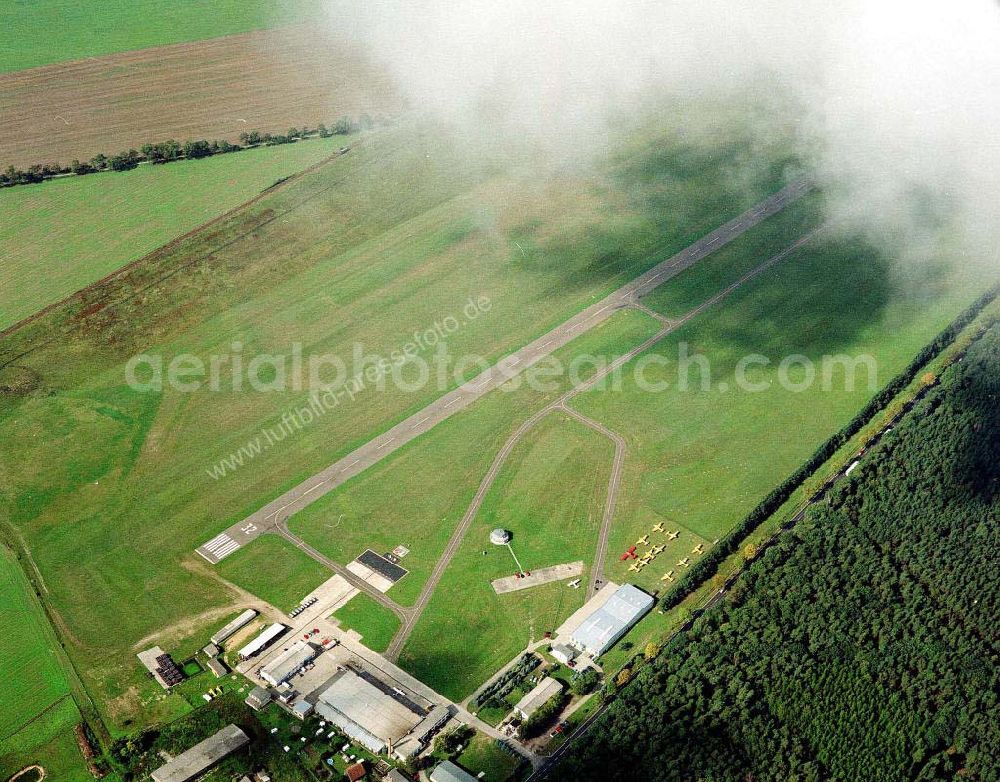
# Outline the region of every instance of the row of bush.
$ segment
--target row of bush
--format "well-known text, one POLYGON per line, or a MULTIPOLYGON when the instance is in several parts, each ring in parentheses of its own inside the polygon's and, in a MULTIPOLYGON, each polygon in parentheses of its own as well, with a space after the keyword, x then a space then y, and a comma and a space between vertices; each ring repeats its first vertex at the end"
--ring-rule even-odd
POLYGON ((921 370, 959 335, 1000 292, 1000 284, 989 290, 964 311, 917 354, 910 364, 869 401, 847 425, 821 445, 811 457, 760 502, 750 513, 701 559, 687 570, 672 590, 667 593, 661 602, 662 610, 668 610, 674 607, 711 577, 725 559, 738 550, 742 541, 785 503, 796 489, 866 425, 875 415, 908 386, 921 370))
POLYGON ((489 703, 502 701, 522 681, 542 663, 541 659, 533 653, 525 652, 520 659, 513 667, 482 690, 470 703, 471 708, 475 710, 489 703))
POLYGON ((193 160, 242 150, 259 146, 269 146, 291 143, 309 138, 327 138, 337 135, 347 135, 374 127, 374 120, 365 114, 358 121, 347 117, 339 119, 330 128, 321 123, 315 129, 291 127, 286 134, 275 134, 252 131, 239 134, 240 145, 224 140, 197 140, 181 143, 171 139, 164 142, 145 144, 138 150, 133 148, 111 156, 99 154, 87 161, 74 160, 67 166, 56 164, 36 164, 24 170, 10 166, 0 174, 0 187, 38 183, 59 176, 84 175, 105 171, 126 171, 136 168, 140 163, 161 164, 182 160, 193 160))

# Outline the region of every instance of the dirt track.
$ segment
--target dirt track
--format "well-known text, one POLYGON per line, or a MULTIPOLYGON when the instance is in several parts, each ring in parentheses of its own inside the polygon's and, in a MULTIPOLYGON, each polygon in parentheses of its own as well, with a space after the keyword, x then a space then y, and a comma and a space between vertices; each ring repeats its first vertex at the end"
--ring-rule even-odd
POLYGON ((236 140, 242 131, 284 132, 291 126, 330 124, 340 116, 367 113, 375 117, 397 112, 401 104, 387 76, 365 59, 359 50, 301 26, 296 26, 91 58, 0 75, 0 109, 5 131, 0 139, 0 167, 87 159, 100 152, 110 154, 146 143, 173 138, 180 141, 199 138, 236 140))

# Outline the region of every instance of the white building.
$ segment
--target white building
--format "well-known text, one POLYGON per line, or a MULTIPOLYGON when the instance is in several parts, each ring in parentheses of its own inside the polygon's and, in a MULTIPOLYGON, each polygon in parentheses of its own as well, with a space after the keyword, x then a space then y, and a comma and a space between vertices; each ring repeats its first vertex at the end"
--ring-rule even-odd
POLYGON ((442 761, 431 773, 430 778, 431 782, 477 782, 476 778, 449 760, 442 761))
POLYGON ((559 681, 550 677, 545 677, 528 693, 517 703, 514 710, 521 719, 527 720, 551 699, 562 691, 564 685, 559 681))
POLYGON ((216 645, 220 644, 234 634, 257 616, 257 611, 253 609, 247 609, 211 637, 211 642, 216 645))
POLYGON ((260 677, 273 686, 277 686, 287 681, 300 671, 318 655, 318 650, 311 644, 300 639, 290 646, 267 665, 261 668, 260 677))
POLYGON ((626 584, 619 587, 603 606, 588 616, 571 635, 571 644, 578 649, 596 658, 606 651, 632 628, 654 605, 654 598, 631 584, 626 584))
POLYGON ((563 644, 557 644, 552 647, 551 654, 553 658, 565 665, 569 665, 574 661, 577 656, 577 652, 573 648, 563 644))
POLYGON ((251 739, 236 725, 229 725, 210 737, 195 745, 152 772, 151 776, 154 782, 187 782, 200 776, 233 752, 247 745, 251 739))
POLYGON ((280 623, 274 623, 259 634, 241 649, 238 653, 240 659, 245 660, 257 655, 271 644, 287 630, 286 626, 280 623))

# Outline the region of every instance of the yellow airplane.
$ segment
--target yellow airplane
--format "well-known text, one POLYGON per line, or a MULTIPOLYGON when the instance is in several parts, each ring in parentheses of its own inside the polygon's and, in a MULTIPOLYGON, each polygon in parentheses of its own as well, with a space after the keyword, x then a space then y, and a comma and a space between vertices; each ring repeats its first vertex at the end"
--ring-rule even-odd
POLYGON ((652 528, 652 532, 656 533, 660 533, 664 532, 664 526, 662 523, 658 523, 652 528))
POLYGON ((654 557, 657 556, 665 550, 665 546, 661 544, 662 545, 657 545, 653 547, 650 551, 654 557))
POLYGON ((674 572, 672 569, 661 577, 660 581, 667 581, 672 582, 674 579, 674 572))
POLYGON ((692 554, 698 554, 702 553, 703 548, 705 544, 697 544, 692 551, 692 554))
POLYGON ((677 565, 681 567, 688 567, 689 563, 689 558, 686 557, 678 561, 677 565))
POLYGON ((679 535, 679 531, 680 530, 669 533, 668 534, 668 540, 672 541, 676 539, 679 535))
POLYGON ((652 561, 653 555, 649 552, 647 552, 638 560, 644 564, 647 564, 652 561))
POLYGON ((643 569, 647 564, 647 562, 640 560, 635 563, 636 569, 638 571, 643 569))
POLYGON ((649 535, 646 535, 641 538, 635 543, 636 547, 646 545, 648 542, 649 535))
POLYGON ((640 566, 638 562, 633 562, 629 568, 627 569, 631 572, 637 572, 641 569, 640 566))

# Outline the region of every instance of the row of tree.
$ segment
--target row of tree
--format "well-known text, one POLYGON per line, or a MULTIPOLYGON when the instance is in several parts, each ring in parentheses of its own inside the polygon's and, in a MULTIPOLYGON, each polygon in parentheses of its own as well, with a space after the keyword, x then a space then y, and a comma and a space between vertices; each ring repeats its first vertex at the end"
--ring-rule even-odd
POLYGON ((1000 778, 1000 639, 994 629, 1000 598, 996 553, 1000 540, 1000 326, 995 324, 942 376, 942 380, 866 456, 857 470, 831 490, 827 502, 814 508, 793 531, 780 537, 739 579, 720 606, 706 613, 633 678, 587 737, 551 776, 550 780, 630 780, 638 767, 652 780, 895 782, 1000 778))
POLYGON ((110 156, 99 154, 87 161, 74 160, 67 166, 56 164, 37 164, 21 170, 11 166, 0 173, 0 187, 38 183, 58 176, 84 175, 105 171, 124 171, 134 169, 141 163, 162 164, 179 160, 193 160, 237 151, 258 146, 269 146, 291 143, 309 138, 329 138, 336 135, 347 135, 374 128, 374 120, 367 114, 356 120, 348 117, 339 118, 330 128, 321 123, 317 128, 290 128, 286 134, 274 134, 251 131, 240 134, 240 145, 224 140, 197 140, 181 143, 171 139, 163 142, 146 144, 137 150, 133 148, 110 156))

